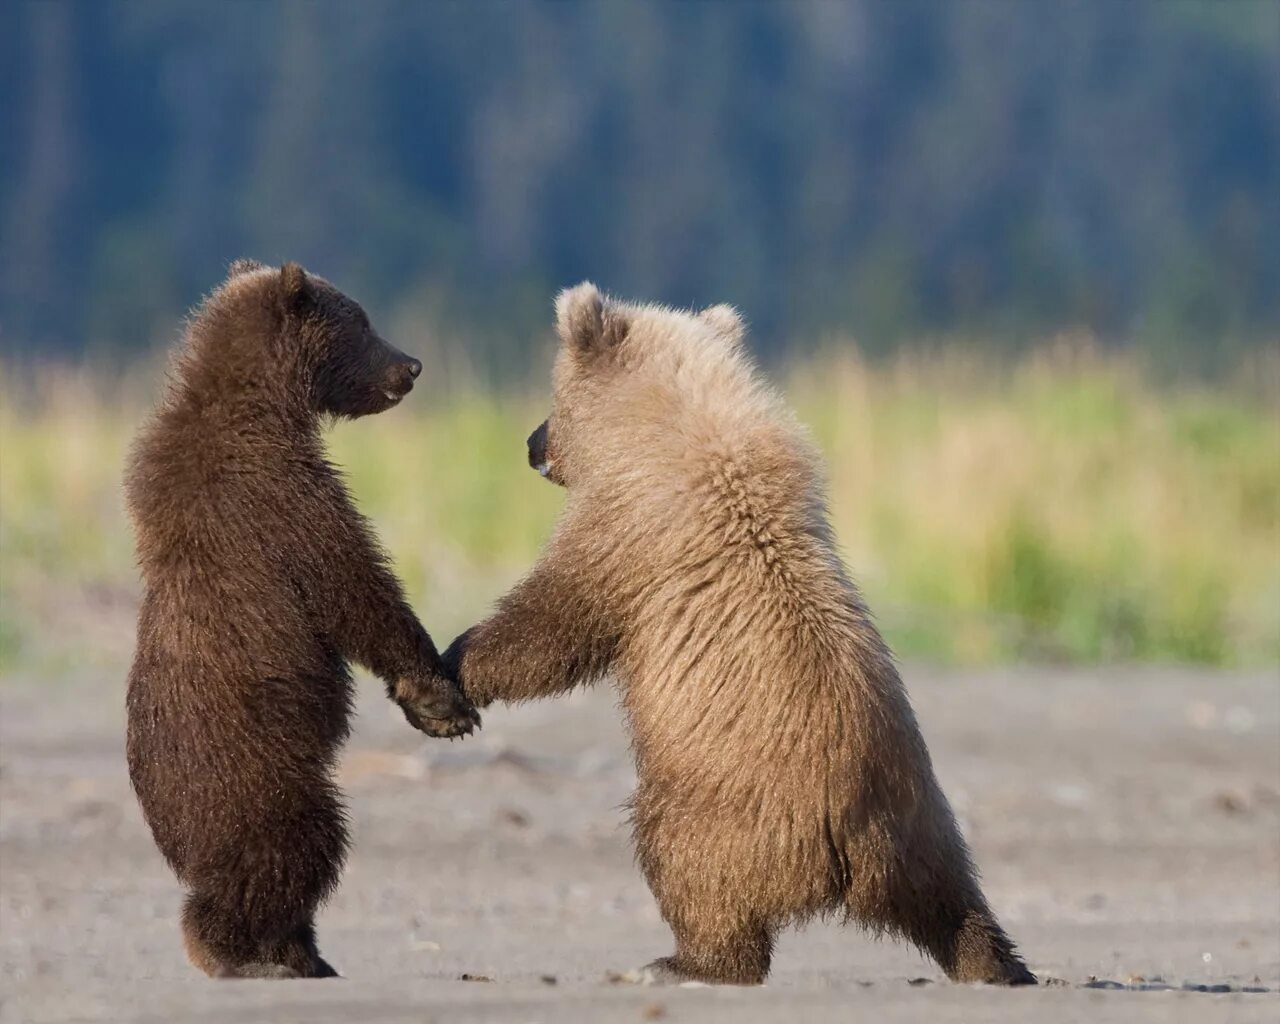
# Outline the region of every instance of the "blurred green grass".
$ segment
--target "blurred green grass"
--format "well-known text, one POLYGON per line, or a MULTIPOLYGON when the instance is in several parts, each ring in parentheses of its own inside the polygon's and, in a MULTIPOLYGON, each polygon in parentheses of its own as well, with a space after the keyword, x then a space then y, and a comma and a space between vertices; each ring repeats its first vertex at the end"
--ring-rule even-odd
MULTIPOLYGON (((781 375, 782 385, 828 458, 834 522, 848 561, 897 652, 944 663, 1172 661, 1219 665, 1273 665, 1280 656, 1280 409, 1276 352, 1257 357, 1233 382, 1191 385, 1163 382, 1126 358, 1067 343, 1010 363, 976 351, 940 350, 868 365, 846 348, 810 357, 781 375)), ((158 374, 107 375, 88 369, 62 368, 0 376, 0 671, 55 672, 72 665, 118 668, 128 658, 137 588, 130 535, 120 496, 120 471, 130 436, 146 412, 158 374)), ((532 561, 556 517, 563 495, 526 469, 523 438, 546 413, 545 382, 506 393, 458 383, 419 389, 403 407, 376 419, 337 425, 330 435, 332 453, 395 560, 424 621, 441 644, 475 619, 532 561)))

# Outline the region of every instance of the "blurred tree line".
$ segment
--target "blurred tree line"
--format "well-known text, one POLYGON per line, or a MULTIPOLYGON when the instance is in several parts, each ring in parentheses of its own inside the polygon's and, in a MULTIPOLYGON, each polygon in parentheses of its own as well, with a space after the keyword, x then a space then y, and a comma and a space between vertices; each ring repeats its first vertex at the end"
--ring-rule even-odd
POLYGON ((687 305, 731 300, 747 311, 762 350, 845 331, 874 352, 922 335, 976 335, 1012 347, 1066 326, 1199 356, 1276 337, 1280 318, 1280 4, 1272 0, 1022 0, 810 2, 275 2, 12 0, 0 7, 0 342, 7 352, 64 354, 147 345, 172 333, 174 319, 240 255, 299 259, 382 311, 465 328, 489 362, 522 364, 530 332, 547 328, 551 292, 586 276, 621 294, 687 305))

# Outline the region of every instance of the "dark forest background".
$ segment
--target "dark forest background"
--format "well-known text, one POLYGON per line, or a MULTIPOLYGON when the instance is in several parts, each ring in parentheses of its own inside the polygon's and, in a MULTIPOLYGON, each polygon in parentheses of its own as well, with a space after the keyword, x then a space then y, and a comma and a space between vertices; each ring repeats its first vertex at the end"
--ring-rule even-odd
POLYGON ((621 295, 680 304, 732 301, 747 311, 766 356, 838 333, 875 352, 927 336, 974 337, 1013 350, 1061 329, 1088 329, 1110 344, 1142 346, 1200 366, 1280 333, 1280 5, 1272 0, 1055 0, 654 3, 12 2, 0 5, 0 344, 9 355, 67 357, 147 348, 172 336, 176 319, 240 255, 301 261, 359 296, 376 315, 389 310, 466 333, 491 364, 522 364, 530 332, 545 331, 554 289, 588 276, 621 295))

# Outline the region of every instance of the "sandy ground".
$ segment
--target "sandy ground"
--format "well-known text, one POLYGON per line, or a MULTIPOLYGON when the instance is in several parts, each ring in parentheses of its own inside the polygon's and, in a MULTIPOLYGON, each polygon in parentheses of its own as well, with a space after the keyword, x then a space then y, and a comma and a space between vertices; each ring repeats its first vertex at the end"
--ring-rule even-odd
POLYGON ((319 918, 321 947, 346 980, 322 982, 210 982, 187 967, 178 940, 179 890, 152 845, 128 788, 122 753, 122 693, 119 678, 0 681, 0 1019, 7 1021, 576 1021, 844 1019, 962 1021, 1280 1020, 1280 679, 1171 671, 940 673, 914 669, 908 680, 942 779, 975 849, 990 900, 1046 985, 1020 992, 951 985, 912 949, 830 924, 783 935, 769 984, 761 989, 657 988, 611 983, 608 972, 624 971, 670 951, 670 938, 633 863, 621 810, 633 773, 609 689, 515 710, 491 709, 481 736, 461 743, 426 742, 409 730, 368 681, 344 769, 356 842, 341 891, 319 918), (1148 989, 1087 987, 1092 979, 1148 989), (1183 985, 1229 988, 1227 992, 1192 991, 1183 985))

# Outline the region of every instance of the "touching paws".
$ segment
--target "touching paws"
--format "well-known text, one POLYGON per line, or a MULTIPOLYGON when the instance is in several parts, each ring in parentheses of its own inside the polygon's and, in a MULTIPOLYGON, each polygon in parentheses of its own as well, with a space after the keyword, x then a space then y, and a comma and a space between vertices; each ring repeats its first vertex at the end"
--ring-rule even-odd
POLYGON ((401 708, 408 722, 415 728, 432 737, 449 738, 468 735, 480 726, 480 715, 472 704, 456 685, 443 679, 436 678, 428 683, 404 680, 397 683, 394 699, 401 708))
POLYGON ((457 680, 458 686, 477 707, 487 707, 492 701, 492 697, 480 691, 475 679, 467 680, 463 662, 465 653, 473 631, 469 630, 456 638, 440 657, 445 671, 450 677, 457 680))

